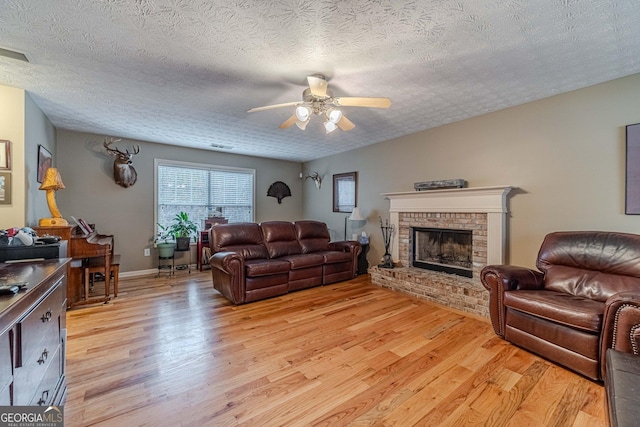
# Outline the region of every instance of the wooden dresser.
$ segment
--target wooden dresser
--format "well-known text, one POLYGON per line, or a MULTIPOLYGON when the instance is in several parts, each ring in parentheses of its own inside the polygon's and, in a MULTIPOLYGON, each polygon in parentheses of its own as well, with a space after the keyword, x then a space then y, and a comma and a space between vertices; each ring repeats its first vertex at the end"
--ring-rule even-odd
POLYGON ((0 405, 61 405, 66 397, 65 363, 66 359, 66 275, 68 258, 25 263, 7 264, 0 264, 0 284, 26 283, 27 287, 16 294, 0 296, 0 405))

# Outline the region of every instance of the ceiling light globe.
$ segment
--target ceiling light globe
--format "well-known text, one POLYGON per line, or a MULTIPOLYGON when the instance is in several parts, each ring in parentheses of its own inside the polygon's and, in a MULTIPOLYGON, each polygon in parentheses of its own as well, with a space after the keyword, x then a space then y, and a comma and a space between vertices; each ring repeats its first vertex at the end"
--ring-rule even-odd
POLYGON ((342 116, 342 112, 340 110, 334 109, 330 109, 332 110, 329 110, 327 115, 330 122, 336 124, 341 120, 342 116))
POLYGON ((298 106, 295 111, 296 117, 299 121, 304 122, 308 120, 309 120, 311 114, 311 110, 309 107, 303 106, 298 106))
POLYGON ((324 124, 327 135, 328 134, 336 130, 337 127, 336 124, 330 121, 325 121, 324 124))

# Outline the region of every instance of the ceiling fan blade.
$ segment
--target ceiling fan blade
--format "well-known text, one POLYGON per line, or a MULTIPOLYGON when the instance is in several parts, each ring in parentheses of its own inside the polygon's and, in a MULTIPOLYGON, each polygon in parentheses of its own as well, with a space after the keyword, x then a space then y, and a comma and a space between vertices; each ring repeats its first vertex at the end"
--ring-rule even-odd
POLYGON ((336 124, 342 131, 347 131, 351 130, 355 128, 355 124, 352 122, 343 114, 341 118, 336 124))
POLYGON ((326 80, 315 76, 308 76, 307 78, 310 90, 313 96, 323 98, 326 96, 327 88, 328 84, 326 80))
POLYGON ((295 102, 291 102, 279 104, 270 105, 261 107, 257 107, 249 109, 246 113, 251 113, 261 111, 277 108, 291 106, 298 105, 302 104, 302 101, 297 101, 295 102))
POLYGON ((388 98, 379 97, 381 98, 365 97, 337 97, 333 99, 333 104, 337 106, 351 106, 360 107, 383 108, 389 108, 391 105, 391 100, 388 98))
POLYGON ((290 127, 294 124, 296 123, 297 119, 296 114, 294 114, 290 117, 279 126, 280 129, 285 129, 290 127))

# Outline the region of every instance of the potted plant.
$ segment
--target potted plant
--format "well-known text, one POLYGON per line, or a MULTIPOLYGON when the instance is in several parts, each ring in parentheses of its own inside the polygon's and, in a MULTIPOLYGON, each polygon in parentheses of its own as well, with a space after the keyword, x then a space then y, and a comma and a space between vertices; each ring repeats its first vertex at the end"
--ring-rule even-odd
POLYGON ((168 258, 172 257, 175 249, 174 235, 171 231, 169 227, 164 226, 158 222, 158 228, 159 230, 156 237, 154 241, 154 245, 158 250, 160 258, 168 258))
POLYGON ((181 212, 177 213, 172 222, 168 228, 176 239, 177 250, 183 251, 188 250, 191 239, 191 237, 196 235, 197 231, 197 227, 195 223, 189 219, 188 214, 182 210, 181 212))

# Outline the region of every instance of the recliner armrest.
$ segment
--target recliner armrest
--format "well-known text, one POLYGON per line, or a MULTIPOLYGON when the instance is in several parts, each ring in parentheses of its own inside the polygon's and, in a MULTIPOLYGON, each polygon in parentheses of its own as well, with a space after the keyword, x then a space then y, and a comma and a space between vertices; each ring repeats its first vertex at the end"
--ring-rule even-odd
POLYGON ((635 354, 640 354, 640 292, 631 291, 614 294, 606 301, 603 319, 603 328, 600 351, 601 355, 601 361, 604 361, 604 357, 607 349, 612 348, 618 351, 635 354))
POLYGON ((522 290, 531 290, 544 289, 543 274, 535 270, 523 267, 506 265, 489 265, 482 269, 480 276, 482 284, 490 293, 489 309, 492 325, 496 334, 501 337, 504 337, 505 327, 505 308, 503 304, 505 291, 522 290))
POLYGON ((335 250, 343 252, 347 252, 356 253, 356 257, 359 253, 359 251, 356 252, 357 248, 361 250, 361 246, 359 242, 355 241, 339 241, 335 242, 329 242, 329 250, 335 250))
POLYGON ((217 252, 210 257, 209 263, 212 268, 216 268, 225 272, 229 274, 239 274, 244 271, 244 259, 241 255, 236 252, 217 252))

